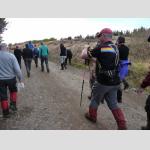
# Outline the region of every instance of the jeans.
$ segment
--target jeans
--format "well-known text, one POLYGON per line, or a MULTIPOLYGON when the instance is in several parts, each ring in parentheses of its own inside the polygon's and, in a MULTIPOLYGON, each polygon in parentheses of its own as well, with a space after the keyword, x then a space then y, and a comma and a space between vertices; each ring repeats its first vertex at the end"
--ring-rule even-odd
POLYGON ((115 85, 109 86, 103 85, 96 81, 95 82, 92 88, 92 96, 91 100, 90 107, 95 108, 97 109, 100 103, 101 102, 105 99, 110 110, 116 109, 118 108, 117 99, 117 91, 119 87, 119 85, 115 85))

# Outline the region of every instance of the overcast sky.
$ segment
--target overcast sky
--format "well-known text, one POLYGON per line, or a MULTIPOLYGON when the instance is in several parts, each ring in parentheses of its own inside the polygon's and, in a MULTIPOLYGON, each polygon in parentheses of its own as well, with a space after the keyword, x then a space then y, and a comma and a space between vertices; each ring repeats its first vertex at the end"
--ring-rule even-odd
POLYGON ((54 37, 58 39, 63 38, 70 36, 72 37, 76 36, 81 35, 84 37, 87 35, 94 35, 103 28, 107 27, 112 29, 113 30, 128 30, 132 31, 134 28, 138 28, 142 26, 148 28, 150 28, 150 18, 6 18, 9 23, 7 27, 7 30, 2 35, 4 42, 9 43, 17 43, 32 40, 37 40, 54 37))

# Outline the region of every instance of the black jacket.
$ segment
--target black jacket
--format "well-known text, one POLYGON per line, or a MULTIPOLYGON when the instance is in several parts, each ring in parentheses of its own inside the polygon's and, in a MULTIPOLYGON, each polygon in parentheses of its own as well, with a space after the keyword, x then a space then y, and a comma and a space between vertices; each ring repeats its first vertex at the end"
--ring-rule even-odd
POLYGON ((14 54, 17 59, 21 59, 22 53, 21 49, 15 49, 14 52, 14 54))
POLYGON ((129 50, 129 49, 126 45, 122 44, 120 45, 118 45, 119 54, 120 60, 128 60, 129 50))
POLYGON ((24 48, 23 51, 22 56, 23 54, 23 59, 29 58, 32 59, 33 58, 33 54, 32 50, 28 48, 24 48))
POLYGON ((70 49, 67 49, 67 58, 72 58, 72 53, 70 49))
POLYGON ((98 82, 104 85, 110 85, 108 86, 115 85, 119 85, 120 83, 119 73, 118 69, 119 59, 119 52, 116 46, 111 42, 107 42, 105 43, 97 46, 90 52, 93 57, 97 58, 96 69, 96 77, 98 82))

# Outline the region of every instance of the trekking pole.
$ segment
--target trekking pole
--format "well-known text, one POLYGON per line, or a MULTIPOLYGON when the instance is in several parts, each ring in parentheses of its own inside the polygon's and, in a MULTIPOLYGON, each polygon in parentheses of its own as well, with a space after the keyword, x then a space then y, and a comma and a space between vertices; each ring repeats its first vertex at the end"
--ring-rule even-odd
MULTIPOLYGON (((84 85, 84 81, 86 69, 83 74, 83 78, 82 85, 81 93, 80 106, 81 108, 82 100, 83 91, 84 85)), ((91 71, 90 66, 90 61, 88 65, 89 73, 91 71)))
POLYGON ((82 85, 81 93, 80 106, 81 108, 82 101, 82 97, 83 93, 84 81, 86 69, 83 74, 83 78, 82 85))

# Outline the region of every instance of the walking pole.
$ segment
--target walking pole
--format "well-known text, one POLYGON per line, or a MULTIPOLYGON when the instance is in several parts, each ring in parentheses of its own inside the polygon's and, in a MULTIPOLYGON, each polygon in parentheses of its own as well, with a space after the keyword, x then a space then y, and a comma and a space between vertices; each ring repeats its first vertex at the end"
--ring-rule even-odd
POLYGON ((82 100, 83 90, 84 84, 84 80, 86 69, 83 74, 83 78, 82 85, 81 93, 80 106, 81 108, 82 100))

